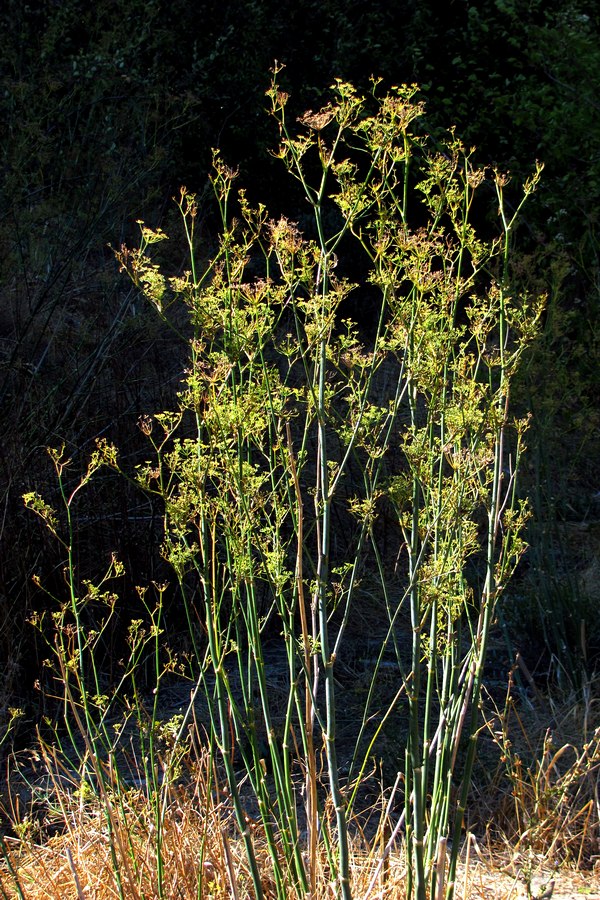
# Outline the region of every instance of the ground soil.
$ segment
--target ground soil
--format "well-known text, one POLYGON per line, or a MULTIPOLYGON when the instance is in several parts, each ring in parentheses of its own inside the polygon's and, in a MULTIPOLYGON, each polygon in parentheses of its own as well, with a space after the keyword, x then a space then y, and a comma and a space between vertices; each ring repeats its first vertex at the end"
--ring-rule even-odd
POLYGON ((469 869, 465 891, 464 872, 456 895, 457 899, 480 900, 600 900, 600 864, 593 871, 555 870, 545 867, 541 862, 529 870, 529 863, 518 861, 497 867, 497 861, 490 865, 479 863, 469 869))

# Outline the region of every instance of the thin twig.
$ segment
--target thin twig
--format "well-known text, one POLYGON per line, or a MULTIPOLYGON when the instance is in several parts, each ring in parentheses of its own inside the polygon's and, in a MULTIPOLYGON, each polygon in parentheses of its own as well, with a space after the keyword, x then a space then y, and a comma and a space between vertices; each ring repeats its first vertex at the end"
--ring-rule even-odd
POLYGON ((72 873, 75 884, 77 895, 78 900, 86 900, 85 895, 83 891, 81 886, 76 868, 73 859, 71 851, 69 847, 66 847, 66 853, 67 859, 72 873))

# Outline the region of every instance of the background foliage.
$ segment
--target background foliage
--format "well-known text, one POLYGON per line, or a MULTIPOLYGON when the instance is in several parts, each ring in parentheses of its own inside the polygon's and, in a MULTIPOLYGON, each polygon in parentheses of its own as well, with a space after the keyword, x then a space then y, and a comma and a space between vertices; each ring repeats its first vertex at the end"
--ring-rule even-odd
MULTIPOLYGON (((173 213, 171 199, 183 183, 203 196, 213 147, 220 147, 224 160, 240 167, 251 198, 268 196, 273 215, 283 206, 300 220, 307 211, 278 174, 269 152, 276 140, 263 107, 274 58, 286 64, 281 83, 291 94, 291 115, 317 106, 336 76, 366 87, 372 74, 390 84, 417 81, 427 102, 428 128, 453 122, 462 139, 477 146, 477 158, 511 168, 517 183, 538 157, 546 164, 541 188, 528 207, 518 243, 528 251, 519 274, 525 286, 550 295, 545 330, 519 387, 519 396, 535 413, 526 490, 533 495, 536 512, 519 594, 506 604, 503 621, 512 651, 517 644, 535 675, 579 683, 592 675, 600 646, 592 575, 598 563, 598 314, 600 270, 597 218, 600 197, 599 16, 594 4, 535 0, 452 0, 442 11, 433 3, 288 2, 236 0, 228 3, 103 0, 92 7, 83 0, 26 4, 8 0, 0 13, 0 297, 0 413, 2 417, 0 573, 0 650, 3 672, 0 708, 6 722, 8 706, 29 699, 30 724, 37 717, 33 636, 24 625, 35 598, 31 575, 55 568, 57 583, 61 581, 61 554, 22 510, 21 494, 32 488, 55 490, 43 447, 64 443, 76 461, 98 433, 116 441, 132 466, 143 454, 138 416, 168 406, 186 365, 175 345, 117 271, 108 243, 117 246, 136 233, 135 219, 167 226, 173 213), (541 640, 522 639, 534 630, 541 640)), ((105 476, 86 515, 78 521, 81 572, 104 567, 109 551, 116 550, 139 579, 161 577, 156 511, 105 476)), ((199 211, 199 240, 209 254, 215 229, 211 204, 206 198, 199 211)), ((176 265, 182 250, 173 244, 166 251, 176 265)))

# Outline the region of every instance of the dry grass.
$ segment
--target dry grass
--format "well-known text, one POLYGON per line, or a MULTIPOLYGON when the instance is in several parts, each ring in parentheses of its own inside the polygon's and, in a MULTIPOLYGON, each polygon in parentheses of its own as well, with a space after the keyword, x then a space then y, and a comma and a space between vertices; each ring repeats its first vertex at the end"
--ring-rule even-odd
MULTIPOLYGON (((43 757, 47 774, 44 787, 24 805, 13 776, 4 814, 12 825, 0 851, 0 896, 25 900, 106 900, 252 898, 254 893, 244 846, 227 793, 220 786, 219 775, 206 750, 196 746, 193 760, 179 782, 163 783, 156 798, 143 784, 125 788, 108 770, 102 789, 95 791, 69 777, 57 754, 43 757)), ((600 900, 600 718, 596 700, 535 708, 513 702, 510 692, 505 708, 487 722, 498 760, 486 786, 478 785, 469 819, 478 836, 469 833, 463 847, 455 896, 459 900, 573 900, 581 896, 600 900), (547 727, 551 711, 554 728, 547 727)), ((406 896, 406 870, 401 843, 387 844, 390 828, 384 795, 371 811, 367 828, 364 817, 354 823, 352 853, 352 895, 361 900, 391 900, 406 896)), ((273 867, 262 825, 247 816, 266 900, 277 896, 273 867)), ((314 900, 336 897, 324 847, 319 846, 314 900)))
POLYGON ((600 860, 600 706, 590 685, 581 695, 564 698, 558 703, 538 692, 530 704, 514 702, 510 687, 505 708, 487 721, 488 730, 499 754, 497 768, 485 786, 485 803, 478 814, 479 821, 488 819, 488 841, 493 844, 504 843, 516 860, 532 855, 550 865, 567 865, 579 870, 591 870, 600 860))
MULTIPOLYGON (((0 876, 0 889, 4 897, 31 900, 112 900, 121 896, 130 900, 159 897, 154 835, 138 798, 131 800, 130 820, 122 823, 114 842, 124 847, 120 854, 122 887, 119 891, 104 814, 100 810, 86 816, 85 821, 73 822, 67 831, 42 845, 8 839, 7 847, 11 865, 19 879, 20 895, 5 863, 0 876)), ((165 870, 162 897, 170 898, 247 898, 253 895, 241 840, 234 837, 215 809, 206 819, 187 805, 177 806, 168 814, 165 824, 163 859, 165 870)), ((570 869, 554 870, 539 857, 507 858, 502 852, 486 855, 473 849, 463 857, 455 896, 461 900, 550 900, 571 900, 584 896, 589 900, 600 899, 600 871, 581 873, 570 869)), ((375 900, 393 900, 406 897, 405 867, 401 853, 393 853, 368 894, 378 859, 377 851, 365 852, 354 850, 352 864, 352 893, 357 898, 371 897, 375 900)), ((255 844, 264 873, 263 887, 265 899, 276 897, 268 858, 257 837, 255 844)), ((318 879, 315 900, 335 897, 325 864, 318 879)))
MULTIPOLYGON (((0 891, 3 897, 30 900, 92 900, 159 898, 248 898, 254 895, 243 844, 226 795, 219 791, 213 771, 206 756, 198 762, 193 783, 162 787, 163 815, 159 833, 156 820, 157 803, 140 788, 87 798, 84 791, 68 790, 56 779, 53 801, 62 811, 62 830, 44 839, 32 826, 32 815, 25 814, 14 826, 19 835, 4 839, 4 860, 0 867, 0 891)), ((581 896, 600 897, 597 867, 578 874, 572 867, 559 871, 551 865, 556 855, 558 832, 580 848, 584 824, 591 839, 589 804, 570 810, 565 800, 550 817, 550 803, 544 807, 546 817, 540 816, 534 838, 532 825, 510 846, 508 831, 504 843, 480 847, 472 835, 465 843, 455 897, 461 900, 548 900, 549 891, 559 900, 581 896)), ((383 822, 369 847, 358 829, 352 852, 352 891, 355 898, 404 898, 406 869, 400 847, 394 847, 383 864, 383 822)), ((248 819, 262 876, 265 899, 277 896, 271 862, 260 824, 248 819)), ((531 803, 540 808, 540 798, 524 776, 512 798, 518 822, 531 813, 531 803)), ((335 897, 324 851, 321 847, 315 899, 335 897)), ((550 782, 568 753, 547 755, 540 764, 539 787, 550 782)), ((568 782, 571 789, 583 762, 581 754, 568 782)))
MULTIPOLYGON (((0 889, 4 897, 23 897, 30 900, 62 900, 66 898, 108 900, 122 896, 130 900, 145 898, 245 898, 254 896, 243 843, 235 826, 227 797, 214 788, 207 789, 209 774, 205 765, 199 767, 194 785, 168 787, 165 793, 167 801, 159 839, 155 817, 156 806, 143 790, 136 789, 114 796, 107 795, 103 804, 96 798, 87 802, 65 790, 59 800, 64 816, 62 832, 42 841, 29 838, 26 818, 21 824, 21 837, 5 838, 5 859, 0 868, 0 889)), ((376 881, 375 897, 398 897, 405 871, 399 856, 392 856, 376 881)), ((249 818, 255 851, 262 875, 265 899, 276 895, 271 863, 260 825, 249 818)), ((365 896, 377 862, 377 854, 356 850, 353 871, 353 890, 356 897, 365 896)), ((324 851, 319 862, 317 897, 334 897, 324 851)))

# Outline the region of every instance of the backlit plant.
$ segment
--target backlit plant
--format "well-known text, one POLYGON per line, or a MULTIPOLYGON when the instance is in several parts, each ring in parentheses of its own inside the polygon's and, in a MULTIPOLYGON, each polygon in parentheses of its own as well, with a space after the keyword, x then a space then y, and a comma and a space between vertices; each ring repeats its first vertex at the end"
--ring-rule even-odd
POLYGON ((276 73, 268 95, 281 138, 276 154, 303 189, 311 219, 304 229, 284 217, 274 219, 235 188, 236 174, 215 154, 212 182, 223 225, 218 248, 206 266, 198 262, 196 197, 182 188, 179 206, 189 250, 188 271, 167 275, 152 255, 167 235, 142 224, 140 248, 119 250, 118 260, 163 319, 181 331, 189 346, 189 366, 174 409, 142 420, 153 456, 137 475, 143 489, 161 499, 164 511, 163 553, 174 571, 189 627, 190 673, 208 702, 210 736, 216 744, 245 848, 255 897, 264 896, 257 841, 267 846, 277 897, 317 896, 324 865, 338 897, 351 898, 351 825, 363 785, 388 722, 406 710, 405 751, 395 760, 401 812, 381 826, 382 857, 366 894, 370 897, 394 841, 405 842, 408 897, 452 897, 478 729, 478 709, 488 637, 497 602, 523 552, 522 529, 527 513, 515 486, 528 420, 512 417, 509 384, 536 329, 543 301, 512 293, 509 252, 518 211, 540 176, 539 166, 510 213, 505 202, 506 177, 473 167, 470 154, 451 132, 441 147, 421 132, 423 109, 414 86, 361 97, 350 84, 336 81, 329 104, 290 125, 276 73), (338 669, 355 611, 377 595, 378 641, 352 748, 340 761, 338 669), (482 238, 473 223, 477 198, 496 197, 498 235, 482 238), (270 691, 267 643, 276 640, 285 648, 286 670, 284 693, 270 691), (393 660, 394 696, 380 705, 384 654, 393 660), (189 331, 184 334, 177 311, 183 303, 189 314, 189 331), (369 312, 354 320, 348 310, 362 303, 369 312), (259 827, 252 826, 249 808, 257 811, 259 827))

